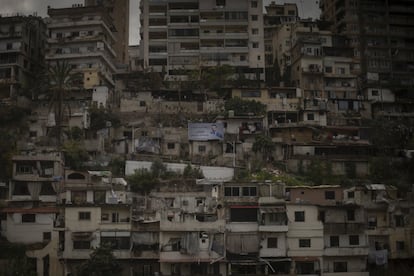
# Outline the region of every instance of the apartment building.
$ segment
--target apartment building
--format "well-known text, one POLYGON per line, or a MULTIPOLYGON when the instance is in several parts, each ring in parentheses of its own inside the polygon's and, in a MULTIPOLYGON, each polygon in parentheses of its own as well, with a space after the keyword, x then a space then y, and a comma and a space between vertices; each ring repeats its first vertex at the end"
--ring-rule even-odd
POLYGON ((126 190, 126 181, 122 178, 118 178, 112 177, 110 171, 89 171, 85 172, 66 170, 64 176, 64 189, 61 194, 59 202, 59 206, 62 210, 59 222, 54 229, 58 243, 57 252, 59 259, 64 265, 64 274, 71 273, 76 274, 76 270, 83 260, 88 259, 94 247, 101 246, 105 244, 111 247, 114 255, 119 261, 125 269, 120 271, 121 275, 129 275, 131 238, 131 227, 130 198, 126 190))
POLYGON ((288 228, 287 223, 286 208, 284 200, 284 185, 271 182, 241 182, 234 181, 223 183, 220 191, 220 199, 224 207, 226 220, 226 245, 227 275, 266 275, 276 272, 284 274, 288 274, 290 269, 290 260, 286 258, 289 246, 286 242, 286 237, 288 228))
POLYGON ((265 6, 264 22, 263 20, 264 26, 265 59, 266 73, 266 81, 268 84, 279 85, 279 83, 274 83, 274 78, 280 78, 285 70, 286 63, 281 63, 281 55, 285 52, 282 47, 289 46, 290 40, 287 45, 283 39, 277 40, 280 43, 274 43, 274 39, 279 32, 280 34, 280 29, 285 27, 286 28, 299 19, 297 5, 291 3, 277 4, 273 0, 269 5, 265 6), (280 72, 274 72, 274 62, 280 62, 278 64, 280 72), (276 74, 281 74, 278 76, 274 75, 276 74))
POLYGON ((33 88, 36 77, 35 76, 36 72, 39 72, 44 65, 44 61, 46 36, 46 26, 41 18, 35 15, 27 16, 16 14, 14 15, 2 15, 0 18, 0 101, 10 102, 10 98, 16 99, 17 96, 24 94, 30 98, 36 93, 33 88))
POLYGON ((203 68, 227 64, 235 67, 238 72, 243 73, 248 79, 256 79, 258 74, 260 79, 264 81, 264 66, 265 62, 264 47, 262 1, 238 0, 217 0, 155 1, 147 0, 140 3, 141 17, 141 51, 144 68, 151 68, 156 72, 164 74, 167 80, 177 80, 188 75, 190 71, 198 71, 203 68))
POLYGON ((412 98, 412 78, 414 54, 412 50, 412 33, 414 25, 413 14, 413 3, 406 1, 395 1, 383 0, 379 1, 369 0, 354 1, 350 0, 341 1, 325 0, 320 2, 322 13, 322 18, 332 23, 331 29, 337 33, 345 35, 349 40, 349 45, 353 48, 356 71, 360 72, 364 96, 374 100, 373 105, 373 116, 401 116, 411 116, 413 108, 407 99, 412 98))
POLYGON ((60 212, 56 202, 63 187, 61 180, 63 172, 63 156, 59 151, 43 149, 42 152, 33 151, 13 156, 12 160, 13 164, 13 172, 9 187, 9 194, 6 207, 1 210, 6 216, 6 220, 2 222, 2 231, 1 235, 11 242, 24 244, 28 246, 26 252, 27 256, 34 259, 36 264, 36 270, 39 275, 60 275, 61 268, 56 251, 57 244, 54 238, 54 226, 60 212))
POLYGON ((92 95, 96 87, 106 87, 108 90, 108 100, 113 99, 114 85, 113 75, 116 70, 114 62, 116 55, 114 48, 116 38, 114 34, 115 29, 113 25, 113 20, 108 13, 107 9, 103 7, 75 5, 70 8, 53 9, 49 8, 48 11, 49 18, 47 19, 48 35, 48 47, 46 59, 49 64, 53 65, 57 62, 67 62, 71 67, 73 73, 80 73, 82 76, 82 93, 74 94, 81 100, 92 100, 92 95))
POLYGON ((411 246, 413 237, 411 233, 413 228, 412 224, 411 211, 413 207, 412 201, 400 199, 396 187, 380 184, 368 184, 364 186, 355 187, 345 190, 344 197, 345 202, 363 206, 366 212, 366 222, 367 228, 366 232, 368 240, 369 250, 368 260, 373 268, 382 266, 386 264, 397 267, 406 265, 409 258, 412 258, 414 253, 411 246))
POLYGON ((129 22, 130 0, 85 0, 85 6, 102 6, 106 8, 113 19, 113 23, 115 28, 114 34, 116 38, 116 42, 113 46, 114 50, 116 54, 116 62, 123 64, 129 64, 129 22))
POLYGON ((357 275, 366 276, 370 274, 367 271, 368 241, 366 234, 366 216, 365 209, 361 206, 353 204, 344 200, 344 188, 339 186, 325 185, 305 187, 305 186, 290 187, 287 191, 289 201, 298 204, 310 204, 318 208, 318 219, 323 225, 323 263, 320 268, 322 275, 357 275))
POLYGON ((287 214, 288 222, 287 243, 288 249, 286 255, 292 259, 292 273, 296 275, 320 275, 323 265, 324 236, 323 231, 323 225, 318 215, 318 208, 317 206, 305 203, 287 203, 287 214))

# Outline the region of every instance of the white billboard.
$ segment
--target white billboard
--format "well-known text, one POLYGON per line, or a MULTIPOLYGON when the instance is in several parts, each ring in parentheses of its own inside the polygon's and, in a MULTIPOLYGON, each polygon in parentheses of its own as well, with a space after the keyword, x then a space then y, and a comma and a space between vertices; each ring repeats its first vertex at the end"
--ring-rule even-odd
POLYGON ((224 124, 222 123, 189 123, 188 126, 188 139, 192 141, 198 141, 219 140, 223 140, 224 136, 224 124))

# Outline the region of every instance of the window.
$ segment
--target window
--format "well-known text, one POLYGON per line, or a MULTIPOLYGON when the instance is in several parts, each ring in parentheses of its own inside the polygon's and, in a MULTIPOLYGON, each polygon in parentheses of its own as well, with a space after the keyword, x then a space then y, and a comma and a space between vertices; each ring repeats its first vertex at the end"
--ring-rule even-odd
POLYGON ((259 48, 259 43, 257 42, 253 42, 252 44, 252 48, 259 48))
POLYGON ((251 20, 253 21, 257 21, 258 19, 258 15, 251 15, 251 20))
POLYGON ((251 8, 257 8, 258 6, 258 2, 256 1, 251 1, 251 8))
POLYGON ((404 216, 402 215, 396 215, 394 216, 395 222, 395 226, 398 227, 404 227, 405 225, 404 220, 404 216))
POLYGON ((175 149, 175 143, 167 143, 167 148, 170 149, 175 149))
POLYGON ((239 187, 225 187, 225 196, 238 196, 240 195, 240 191, 239 187))
POLYGON ((334 272, 347 272, 347 262, 334 262, 334 272))
POLYGON ((326 66, 325 68, 325 72, 328 73, 332 73, 332 67, 330 66, 326 66))
POLYGON ((268 238, 267 241, 267 248, 277 248, 278 246, 278 242, 277 244, 278 239, 275 237, 271 237, 273 238, 268 238))
POLYGON ((296 211, 295 214, 295 221, 298 222, 304 222, 305 220, 305 212, 303 211, 296 211))
POLYGON ((333 191, 325 191, 325 199, 330 200, 334 200, 335 198, 335 192, 333 191))
POLYGON ((330 236, 330 247, 339 247, 339 236, 330 236))
POLYGON ((50 241, 51 239, 51 232, 43 232, 43 241, 50 241))
POLYGON ((91 213, 89 212, 79 212, 78 215, 78 219, 81 220, 90 220, 91 218, 91 213))
POLYGON ((368 218, 368 229, 375 229, 377 226, 377 217, 375 216, 371 216, 369 217, 368 218))
POLYGON ((34 214, 22 214, 22 223, 34 223, 36 220, 36 215, 34 214))
POLYGON ((225 6, 226 2, 225 0, 216 0, 216 6, 225 6))
POLYGON ((405 249, 405 245, 404 241, 396 241, 396 250, 399 251, 404 251, 405 249))
POLYGON ((203 153, 206 152, 206 146, 202 145, 198 146, 198 151, 199 153, 203 153))
POLYGON ((359 236, 357 235, 350 235, 349 238, 349 244, 352 245, 359 245, 359 236))
POLYGON ((307 120, 310 121, 316 120, 315 119, 314 113, 308 113, 307 116, 307 120))
POLYGON ((12 43, 7 43, 6 45, 6 49, 9 50, 13 49, 12 48, 12 43))
POLYGON ((309 239, 299 239, 299 247, 303 248, 307 248, 311 247, 311 240, 309 239))
POLYGON ((347 220, 350 221, 355 221, 355 210, 347 210, 347 220))
POLYGON ((354 191, 348 191, 347 194, 348 198, 354 198, 355 196, 355 195, 354 191))
POLYGON ((140 101, 139 105, 141 106, 139 107, 145 107, 146 106, 146 102, 144 101, 140 101))
POLYGON ((320 222, 325 222, 325 211, 319 211, 318 218, 318 220, 322 221, 320 222))
POLYGON ((345 74, 345 68, 339 67, 340 68, 336 68, 336 74, 345 74))
POLYGON ((379 91, 377 90, 372 90, 372 93, 371 91, 372 96, 379 96, 379 91))
POLYGON ((259 54, 257 57, 257 60, 261 60, 261 56, 259 54))
POLYGON ((257 28, 253 28, 252 30, 252 34, 255 35, 257 35, 259 33, 259 29, 257 28))
POLYGON ((256 187, 242 187, 242 196, 257 196, 257 192, 256 187))
POLYGON ((73 249, 90 249, 91 245, 90 246, 90 241, 78 240, 77 241, 73 241, 73 249))
POLYGON ((233 222, 257 222, 257 216, 258 218, 257 212, 257 208, 231 208, 230 211, 230 221, 233 222))
POLYGON ((86 191, 72 191, 71 194, 71 199, 73 203, 78 204, 86 203, 86 191))
POLYGON ((130 237, 101 237, 101 245, 108 245, 111 249, 116 250, 123 250, 130 249, 130 237))
POLYGON ((106 192, 104 191, 94 191, 94 202, 100 204, 104 204, 105 202, 106 196, 106 192))

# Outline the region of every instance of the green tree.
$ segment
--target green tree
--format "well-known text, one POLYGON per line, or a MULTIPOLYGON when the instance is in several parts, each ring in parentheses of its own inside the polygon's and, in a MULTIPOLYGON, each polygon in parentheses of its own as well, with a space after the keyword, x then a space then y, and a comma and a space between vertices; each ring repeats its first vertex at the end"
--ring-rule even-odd
POLYGON ((25 255, 26 250, 26 246, 22 244, 11 243, 0 238, 0 248, 3 250, 0 250, 0 260, 4 261, 2 268, 4 268, 2 271, 0 268, 0 275, 5 276, 36 276, 37 274, 35 270, 35 266, 33 262, 25 255))
MULTIPOLYGON (((48 75, 49 79, 50 91, 52 92, 50 106, 49 110, 54 110, 55 118, 56 121, 55 132, 58 147, 60 147, 62 142, 62 124, 64 117, 64 106, 63 106, 66 94, 73 87, 78 85, 80 81, 80 75, 73 72, 70 64, 65 61, 63 62, 57 61, 55 65, 49 67, 49 73, 48 75)), ((70 115, 70 108, 67 104, 68 111, 70 115)))
POLYGON ((196 167, 192 167, 189 163, 184 169, 183 173, 183 177, 186 178, 194 178, 199 179, 204 178, 204 176, 200 168, 196 167))
POLYGON ((113 255, 112 251, 108 245, 104 245, 94 249, 92 253, 90 254, 90 258, 80 265, 78 269, 78 274, 81 276, 110 276, 122 274, 122 268, 121 266, 113 255))
POLYGON ((233 110, 235 114, 240 116, 247 115, 251 113, 255 115, 264 115, 266 112, 266 105, 263 104, 259 102, 252 100, 244 100, 238 97, 233 98, 229 99, 225 102, 225 109, 228 113, 229 110, 233 110))
POLYGON ((70 140, 65 142, 63 146, 63 150, 65 158, 65 166, 67 166, 75 170, 78 170, 82 168, 84 163, 85 162, 89 160, 89 155, 82 145, 82 144, 77 141, 70 140))
POLYGON ((253 152, 262 154, 263 159, 268 161, 272 155, 276 147, 271 138, 267 136, 263 135, 260 135, 255 137, 255 141, 253 144, 252 148, 253 152))
POLYGON ((107 122, 110 122, 112 127, 117 127, 121 125, 120 118, 109 109, 93 107, 89 109, 89 110, 91 121, 90 130, 95 131, 106 128, 108 127, 107 122))
POLYGON ((128 184, 129 184, 132 192, 143 193, 141 194, 146 194, 154 188, 159 184, 159 179, 151 172, 145 169, 138 169, 140 170, 135 170, 133 174, 127 177, 128 184))

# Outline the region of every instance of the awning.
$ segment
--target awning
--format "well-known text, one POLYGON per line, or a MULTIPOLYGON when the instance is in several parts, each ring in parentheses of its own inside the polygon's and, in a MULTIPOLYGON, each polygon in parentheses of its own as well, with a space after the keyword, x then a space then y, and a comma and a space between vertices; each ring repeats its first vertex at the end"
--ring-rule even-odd
POLYGON ((93 232, 72 232, 72 240, 82 240, 89 241, 94 239, 93 232))
POLYGON ((306 256, 307 257, 292 257, 292 261, 293 260, 297 262, 305 262, 318 261, 320 260, 319 257, 315 257, 311 256, 310 257, 306 256))
POLYGON ((8 207, 10 208, 5 208, 1 210, 2 212, 7 213, 20 213, 24 214, 43 213, 58 213, 59 211, 59 209, 54 207, 46 207, 28 208, 16 208, 8 207))
POLYGON ((284 207, 260 207, 260 212, 263 213, 282 213, 286 212, 286 208, 284 207))
POLYGON ((230 233, 232 234, 228 234, 226 241, 226 246, 228 251, 234 254, 245 254, 259 252, 259 238, 258 233, 250 233, 246 234, 236 233, 230 233))
POLYGON ((231 205, 230 208, 235 209, 244 209, 253 208, 255 209, 260 208, 256 205, 231 205))

